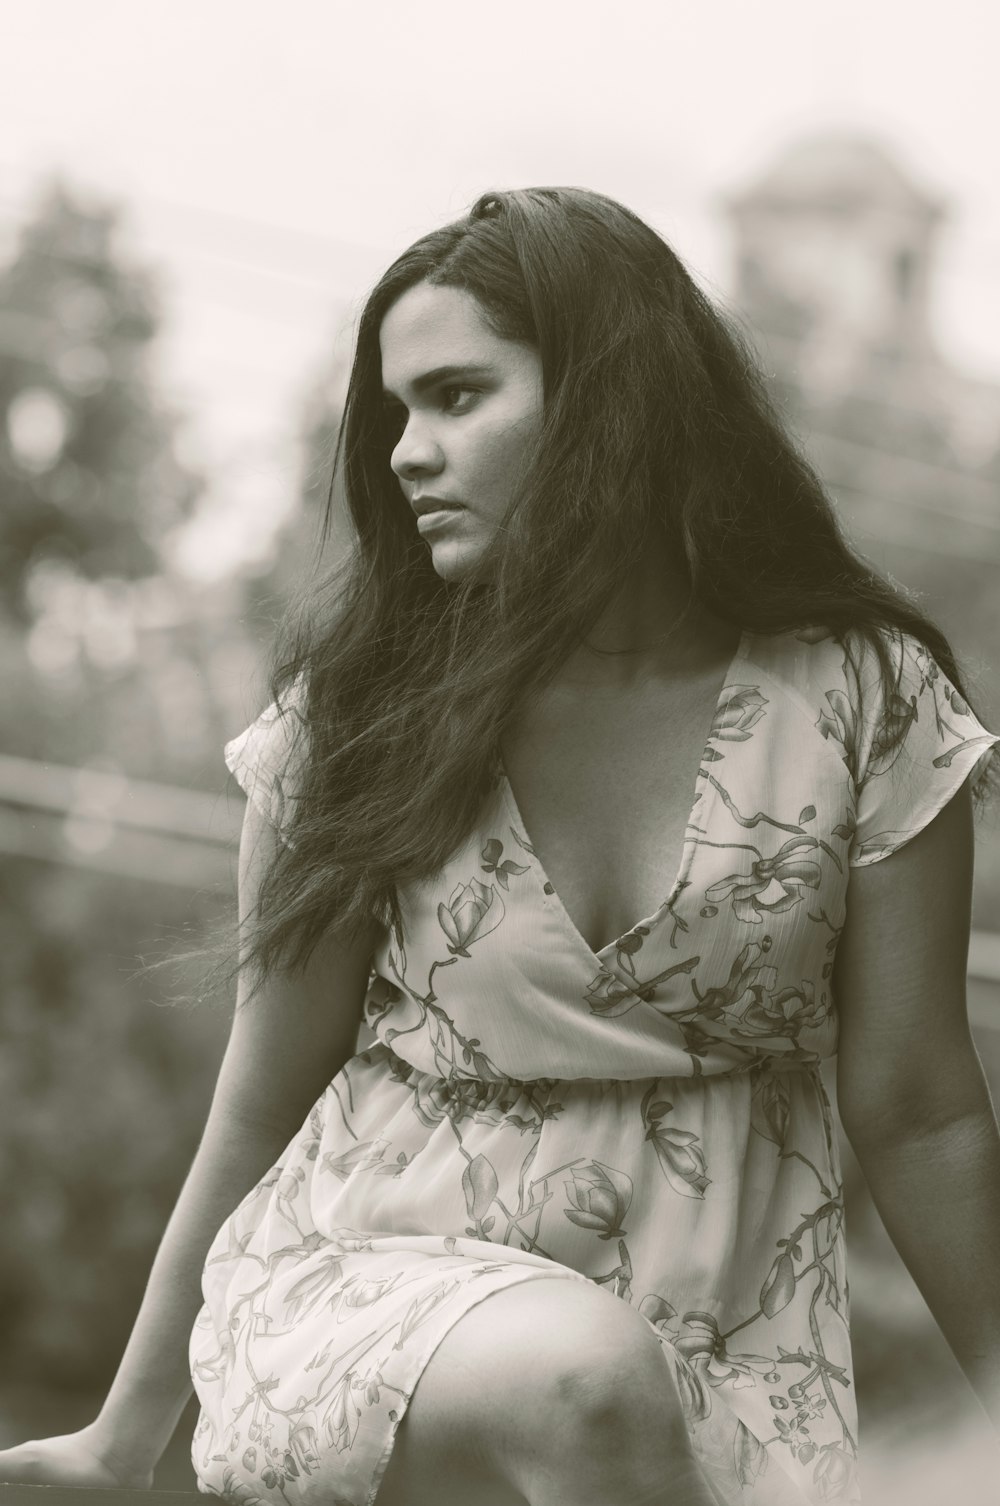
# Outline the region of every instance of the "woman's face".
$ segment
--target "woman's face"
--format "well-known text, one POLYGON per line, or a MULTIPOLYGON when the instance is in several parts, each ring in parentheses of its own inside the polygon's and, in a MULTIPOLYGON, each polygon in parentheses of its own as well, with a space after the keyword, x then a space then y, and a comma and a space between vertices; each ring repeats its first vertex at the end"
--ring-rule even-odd
POLYGON ((433 569, 446 581, 467 577, 504 516, 542 423, 543 394, 540 356, 532 347, 502 338, 491 330, 475 297, 461 290, 422 282, 401 295, 383 318, 380 334, 382 372, 387 412, 398 436, 389 460, 407 501, 414 510, 418 530, 431 548, 433 569))

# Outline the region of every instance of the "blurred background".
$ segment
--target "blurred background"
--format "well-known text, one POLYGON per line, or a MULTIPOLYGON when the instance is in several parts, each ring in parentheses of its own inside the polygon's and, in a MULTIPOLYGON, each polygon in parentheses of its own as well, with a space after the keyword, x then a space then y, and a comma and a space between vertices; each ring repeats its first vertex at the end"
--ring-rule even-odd
MULTIPOLYGON (((668 237, 705 290, 750 330, 788 422, 818 467, 858 548, 915 591, 953 639, 984 721, 1000 729, 1000 115, 993 72, 1000 32, 995 6, 960 0, 928 20, 900 0, 804 7, 789 0, 718 0, 711 6, 510 0, 501 8, 244 0, 3 0, 0 10, 5 79, 0 114, 0 1263, 0 1446, 82 1425, 95 1414, 124 1347, 158 1241, 197 1143, 229 1025, 230 997, 194 1009, 175 1002, 199 980, 183 962, 143 975, 142 963, 175 957, 232 915, 241 796, 226 778, 220 748, 262 707, 273 626, 299 585, 324 499, 356 318, 370 285, 398 250, 493 187, 572 182, 622 198, 668 237)), ((988 1500, 996 1459, 982 1416, 881 1227, 845 1145, 864 1481, 871 1506, 988 1500)), ((974 1029, 995 1096, 1000 1096, 1000 816, 981 822, 970 992, 974 1029)), ((189 1409, 156 1477, 158 1485, 191 1486, 189 1409)))

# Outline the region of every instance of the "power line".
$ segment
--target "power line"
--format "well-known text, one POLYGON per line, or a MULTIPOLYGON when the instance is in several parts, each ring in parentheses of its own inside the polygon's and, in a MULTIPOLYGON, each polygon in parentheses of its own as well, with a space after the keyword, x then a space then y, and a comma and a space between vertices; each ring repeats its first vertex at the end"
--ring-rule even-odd
MULTIPOLYGON (((208 253, 207 257, 194 253, 194 260, 215 261, 267 278, 275 278, 330 297, 337 313, 343 315, 364 293, 352 279, 349 285, 346 278, 334 285, 329 282, 305 278, 224 254, 208 253)), ((315 327, 315 316, 307 312, 302 321, 275 311, 263 309, 254 301, 225 293, 205 293, 185 287, 170 289, 175 299, 225 308, 299 330, 308 322, 311 328, 315 327)), ((727 303, 726 311, 741 318, 744 328, 751 338, 768 346, 778 345, 797 350, 805 348, 789 337, 752 323, 742 311, 727 303)), ((78 255, 64 250, 34 246, 31 255, 72 266, 103 267, 106 263, 103 258, 78 255)), ((860 391, 853 387, 851 397, 867 406, 913 411, 908 405, 869 389, 860 391)), ((895 363, 897 368, 927 372, 922 363, 911 357, 904 357, 895 363)), ((948 371, 961 377, 961 370, 948 367, 948 371)), ((183 263, 184 258, 173 256, 173 260, 183 263)), ((11 218, 0 212, 0 219, 11 218)), ((1000 393, 1000 376, 996 384, 1000 393)))
MULTIPOLYGON (((299 332, 304 329, 307 319, 311 330, 315 328, 315 316, 307 313, 302 321, 225 291, 213 294, 184 288, 171 290, 182 301, 221 308, 299 332)), ((244 259, 209 252, 209 258, 270 278, 278 278, 313 291, 328 293, 341 306, 331 310, 331 321, 342 315, 351 300, 346 294, 338 295, 328 284, 259 265, 244 259)), ((887 410, 918 416, 920 411, 904 401, 866 388, 860 389, 855 386, 849 395, 852 402, 875 411, 887 410)), ((764 343, 760 358, 765 359, 768 347, 778 346, 797 351, 805 348, 789 337, 745 321, 745 328, 755 344, 764 343)), ((67 252, 33 247, 33 253, 68 264, 104 265, 100 258, 77 257, 67 252)), ((928 370, 912 357, 906 357, 895 363, 897 369, 909 369, 933 376, 928 370)), ((821 395, 795 383, 805 398, 822 403, 821 395)), ((946 368, 947 372, 962 381, 962 372, 954 368, 946 368)), ((997 383, 998 411, 998 429, 1000 429, 1000 379, 997 383)), ((980 378, 967 378, 985 387, 991 385, 980 378)), ((255 224, 234 219, 235 224, 255 224)), ((333 247, 341 242, 323 242, 333 247)))
MULTIPOLYGON (((185 249, 181 257, 175 253, 153 265, 162 265, 171 261, 183 261, 235 268, 269 280, 273 280, 312 292, 329 293, 332 287, 329 279, 313 277, 285 268, 274 267, 250 260, 244 257, 199 246, 185 249)), ((33 244, 30 248, 30 255, 65 262, 70 265, 90 269, 98 269, 107 265, 106 257, 98 255, 90 255, 33 244)), ((0 205, 0 222, 21 226, 25 225, 19 216, 6 205, 0 205)))
MULTIPOLYGON (((309 329, 315 331, 317 324, 317 311, 305 311, 301 319, 266 307, 254 301, 231 295, 227 290, 206 292, 185 287, 170 289, 169 298, 174 305, 191 303, 223 308, 240 313, 247 317, 281 325, 299 332, 309 329)), ((31 255, 72 268, 79 266, 107 266, 106 262, 98 259, 78 257, 65 251, 33 247, 31 255)), ((346 294, 337 294, 328 288, 331 320, 342 314, 348 299, 346 294)))
MULTIPOLYGON (((305 252, 326 259, 332 252, 388 261, 398 254, 399 247, 341 236, 272 221, 263 221, 212 206, 193 204, 143 190, 140 194, 127 194, 123 191, 87 188, 80 192, 124 213, 119 222, 127 229, 127 216, 147 206, 177 218, 236 232, 241 236, 252 234, 263 239, 280 239, 294 243, 305 252)), ((29 178, 21 164, 0 160, 0 172, 29 183, 30 187, 22 190, 26 199, 32 195, 38 201, 40 187, 58 181, 72 193, 74 184, 70 169, 31 170, 29 178)), ((1000 281, 1000 243, 986 238, 963 243, 972 251, 972 263, 979 263, 976 273, 986 280, 1000 281)), ((962 276, 968 270, 962 266, 962 276)))
MULTIPOLYGON (((779 371, 769 370, 767 358, 773 347, 783 348, 787 353, 808 358, 811 353, 809 344, 754 323, 747 315, 740 314, 741 329, 753 342, 760 363, 769 378, 782 381, 819 405, 842 400, 870 409, 895 411, 905 415, 920 416, 923 411, 912 402, 868 386, 859 386, 859 376, 864 375, 871 379, 871 373, 853 374, 849 388, 823 393, 816 389, 811 390, 797 378, 779 371)), ((977 389, 996 394, 997 428, 1000 434, 1000 372, 995 380, 970 374, 939 357, 940 364, 924 363, 911 355, 887 363, 887 380, 898 371, 915 372, 927 382, 953 382, 958 390, 966 387, 965 402, 976 401, 971 389, 977 389)), ((942 406, 942 412, 950 415, 951 408, 942 406)))
MULTIPOLYGON (((182 217, 230 226, 239 231, 263 235, 273 232, 310 246, 328 260, 329 254, 360 253, 367 258, 389 258, 393 254, 389 249, 355 241, 253 220, 219 211, 184 205, 146 195, 141 202, 155 203, 182 217)), ((206 251, 200 246, 184 255, 197 261, 216 261, 270 279, 276 279, 308 290, 327 294, 352 302, 363 294, 353 280, 349 288, 338 283, 336 289, 326 278, 318 279, 251 260, 228 252, 206 251)), ((81 265, 104 265, 100 258, 78 257, 56 250, 33 247, 33 253, 81 265)), ((770 344, 795 345, 790 338, 754 325, 750 332, 760 335, 770 344)), ((881 395, 853 393, 876 406, 907 407, 881 395)), ((12 223, 25 223, 16 213, 6 206, 0 213, 0 218, 12 223)), ((225 306, 258 312, 257 308, 238 299, 223 301, 225 306)), ((183 291, 183 297, 211 303, 217 299, 183 291)), ((898 366, 923 369, 918 361, 905 357, 898 366)), ((996 276, 1000 281, 1000 248, 997 248, 996 276)), ((282 316, 268 315, 279 323, 282 316)), ((174 260, 183 261, 184 257, 175 255, 174 260)))
MULTIPOLYGON (((262 221, 213 207, 190 204, 146 192, 129 197, 115 191, 86 189, 80 191, 81 197, 98 201, 119 215, 118 225, 128 233, 128 216, 135 217, 136 207, 141 213, 144 205, 156 206, 169 214, 231 230, 243 237, 248 233, 264 238, 277 238, 296 243, 309 253, 326 260, 332 252, 353 254, 367 258, 392 258, 399 249, 282 224, 272 221, 262 221)), ((58 182, 73 196, 74 183, 67 171, 51 170, 46 173, 34 172, 30 180, 31 188, 25 190, 25 198, 40 204, 44 196, 39 190, 58 182)), ((14 163, 0 161, 0 172, 16 175, 19 170, 14 163)), ((29 201, 24 211, 29 214, 33 205, 29 201)))
MULTIPOLYGON (((43 339, 33 338, 29 332, 31 328, 51 328, 53 322, 44 316, 0 307, 0 351, 46 367, 52 359, 52 353, 43 339)), ((226 362, 226 368, 236 376, 254 375, 259 378, 262 386, 269 375, 273 379, 273 369, 244 363, 226 362)), ((108 371, 103 378, 107 383, 128 387, 134 386, 135 377, 108 371)), ((159 388, 167 384, 174 393, 183 394, 188 390, 182 381, 178 386, 177 378, 168 378, 157 372, 156 381, 159 388)), ((261 391, 261 385, 250 387, 246 382, 241 390, 247 393, 261 391)), ((91 343, 86 337, 81 337, 81 344, 91 343)), ((227 392, 240 390, 227 386, 227 392)), ((309 372, 303 374, 303 380, 307 379, 309 372)))
MULTIPOLYGON (((986 511, 978 514, 966 513, 960 521, 967 521, 1000 534, 1000 482, 895 452, 886 451, 862 441, 814 431, 809 439, 826 452, 848 461, 853 459, 869 466, 876 463, 889 467, 899 481, 925 479, 939 488, 961 486, 966 497, 977 497, 986 511)), ((954 506, 938 507, 922 498, 914 499, 908 498, 905 506, 955 520, 954 506)), ((952 503, 956 494, 952 491, 952 503)))
POLYGON ((970 540, 959 538, 955 524, 962 522, 953 514, 940 509, 920 508, 921 513, 933 514, 934 519, 952 526, 933 531, 933 538, 916 530, 901 529, 900 524, 906 521, 906 507, 897 504, 888 518, 886 499, 865 491, 852 482, 824 479, 824 484, 834 498, 846 493, 856 499, 858 506, 851 516, 849 531, 864 535, 857 545, 862 554, 873 545, 891 543, 904 544, 919 551, 967 561, 971 563, 1000 566, 1000 548, 976 547, 970 540), (881 526, 873 529, 871 524, 872 516, 882 519, 881 526))

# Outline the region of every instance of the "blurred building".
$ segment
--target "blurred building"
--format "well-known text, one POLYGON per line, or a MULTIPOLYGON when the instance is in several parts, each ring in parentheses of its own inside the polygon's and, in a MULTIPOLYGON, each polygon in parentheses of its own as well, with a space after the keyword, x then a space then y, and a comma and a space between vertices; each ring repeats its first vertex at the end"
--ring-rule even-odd
POLYGON ((1000 562, 1000 385, 975 379, 949 365, 934 341, 933 299, 938 239, 947 218, 947 202, 915 181, 886 147, 869 137, 838 133, 804 137, 790 144, 756 181, 724 200, 734 251, 734 299, 758 336, 765 364, 807 447, 851 523, 871 537, 906 542, 920 549, 1000 562))

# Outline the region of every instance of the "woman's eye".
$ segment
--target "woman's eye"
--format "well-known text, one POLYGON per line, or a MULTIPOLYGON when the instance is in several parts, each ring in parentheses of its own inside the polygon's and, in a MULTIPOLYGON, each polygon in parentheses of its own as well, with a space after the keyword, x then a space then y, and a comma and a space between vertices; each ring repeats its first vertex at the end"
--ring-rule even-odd
POLYGON ((476 390, 471 388, 458 386, 450 386, 443 389, 443 405, 449 413, 463 412, 470 408, 478 394, 476 390))

